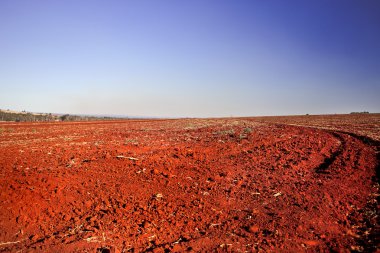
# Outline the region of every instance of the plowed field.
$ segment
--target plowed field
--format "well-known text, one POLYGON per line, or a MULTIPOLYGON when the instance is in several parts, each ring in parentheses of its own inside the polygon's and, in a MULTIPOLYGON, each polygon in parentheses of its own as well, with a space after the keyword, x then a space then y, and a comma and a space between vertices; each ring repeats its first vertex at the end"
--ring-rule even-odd
POLYGON ((135 120, 100 122, 44 123, 0 123, 0 252, 215 252, 283 251, 288 252, 311 251, 376 251, 378 242, 378 202, 379 187, 376 174, 379 169, 379 146, 377 142, 380 124, 378 115, 370 119, 365 133, 358 131, 360 127, 353 116, 347 115, 332 128, 324 129, 324 122, 310 116, 300 122, 299 118, 264 118, 192 119, 168 120, 135 120))

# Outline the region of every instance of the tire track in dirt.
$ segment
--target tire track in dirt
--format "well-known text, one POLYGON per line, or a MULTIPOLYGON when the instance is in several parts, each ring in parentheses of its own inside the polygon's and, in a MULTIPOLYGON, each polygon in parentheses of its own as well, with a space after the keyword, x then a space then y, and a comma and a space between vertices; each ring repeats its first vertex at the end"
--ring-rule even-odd
MULTIPOLYGON (((379 177, 380 173, 380 142, 372 139, 368 137, 345 131, 330 130, 306 126, 297 125, 295 127, 322 131, 331 135, 339 141, 340 145, 333 151, 318 165, 311 169, 317 174, 316 178, 323 177, 323 180, 330 180, 336 176, 342 176, 343 181, 346 173, 345 167, 350 168, 349 171, 361 170, 366 161, 362 156, 362 150, 366 148, 375 150, 377 159, 375 168, 375 175, 371 179, 371 188, 377 189, 366 197, 366 204, 361 210, 353 210, 348 216, 357 218, 351 219, 347 219, 350 227, 354 228, 355 232, 349 231, 348 235, 355 238, 356 245, 351 246, 350 250, 354 252, 375 252, 380 246, 380 231, 379 220, 380 214, 377 203, 380 203, 379 177)), ((273 123, 276 125, 288 126, 290 125, 284 124, 273 123)), ((331 247, 330 250, 337 250, 337 248, 331 247)), ((310 195, 316 192, 309 192, 310 195)))
MULTIPOLYGON (((379 234, 380 230, 379 221, 380 213, 377 205, 380 201, 379 181, 380 165, 380 142, 367 137, 344 131, 339 131, 325 130, 326 132, 331 134, 341 142, 340 146, 329 156, 325 158, 323 162, 314 168, 314 171, 319 174, 330 174, 334 169, 334 163, 343 162, 343 164, 352 166, 354 170, 360 170, 360 163, 361 153, 359 149, 349 150, 347 142, 349 142, 348 138, 352 138, 356 141, 359 142, 364 146, 369 146, 376 150, 377 164, 375 168, 376 176, 372 176, 372 186, 377 189, 377 193, 368 195, 366 204, 359 214, 362 218, 360 220, 354 219, 349 221, 351 222, 350 226, 357 228, 358 234, 353 234, 358 245, 351 247, 351 250, 355 252, 375 252, 378 248, 380 244, 379 234), (354 157, 354 161, 350 160, 351 164, 344 163, 351 158, 349 157, 354 157)), ((357 211, 352 211, 348 216, 358 216, 357 211)))
MULTIPOLYGON (((377 186, 377 192, 368 196, 366 204, 361 212, 362 216, 360 221, 355 220, 351 220, 351 226, 357 226, 359 231, 356 239, 357 243, 357 247, 351 249, 354 251, 363 252, 375 252, 378 248, 380 244, 380 240, 379 236, 380 232, 379 220, 380 214, 378 207, 376 203, 380 202, 379 180, 380 166, 380 142, 376 141, 364 136, 356 135, 358 134, 342 131, 334 131, 331 133, 343 143, 337 152, 334 152, 326 164, 323 164, 324 171, 329 170, 329 168, 337 158, 344 160, 343 151, 347 150, 347 138, 351 137, 360 142, 365 146, 369 146, 374 149, 375 149, 377 158, 377 164, 375 168, 376 175, 372 177, 372 184, 375 189, 377 186)), ((361 153, 359 149, 354 155, 353 167, 356 169, 360 169, 360 163, 361 153)), ((351 213, 350 216, 354 216, 357 214, 351 213)), ((317 167, 317 172, 321 168, 317 167)))
POLYGON ((328 157, 319 165, 314 169, 317 173, 329 173, 329 168, 335 161, 338 157, 342 155, 344 149, 345 151, 346 147, 346 142, 345 140, 340 134, 336 133, 332 133, 333 136, 338 139, 341 143, 336 151, 335 151, 328 157))

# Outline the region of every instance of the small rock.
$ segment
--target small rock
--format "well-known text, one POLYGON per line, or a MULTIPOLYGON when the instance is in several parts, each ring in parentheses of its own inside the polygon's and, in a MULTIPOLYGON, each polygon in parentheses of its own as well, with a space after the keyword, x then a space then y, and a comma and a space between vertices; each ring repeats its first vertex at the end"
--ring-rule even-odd
POLYGON ((92 204, 92 201, 88 200, 90 201, 86 201, 85 204, 86 209, 87 208, 90 208, 92 204))
POLYGON ((181 246, 182 245, 176 244, 172 247, 172 251, 175 252, 182 252, 183 250, 181 246))
POLYGON ((258 232, 259 231, 259 227, 255 225, 252 225, 248 228, 249 232, 254 233, 258 232))
POLYGON ((154 195, 155 200, 156 199, 160 199, 163 198, 163 194, 162 193, 158 193, 154 195))
POLYGON ((39 235, 33 235, 29 236, 29 239, 33 242, 37 241, 39 237, 37 236, 39 235))
POLYGON ((314 240, 308 240, 304 242, 306 243, 305 244, 309 246, 315 246, 319 244, 319 242, 314 240))
POLYGON ((153 249, 153 253, 164 253, 165 251, 162 247, 158 247, 153 249))

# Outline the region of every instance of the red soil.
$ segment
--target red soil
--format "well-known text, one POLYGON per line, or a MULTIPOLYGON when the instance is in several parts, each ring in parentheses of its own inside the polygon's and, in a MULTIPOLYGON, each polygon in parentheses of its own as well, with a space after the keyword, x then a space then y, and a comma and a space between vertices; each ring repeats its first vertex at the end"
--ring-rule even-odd
POLYGON ((378 243, 376 239, 378 186, 376 175, 378 162, 376 146, 354 135, 335 131, 259 122, 257 118, 247 119, 233 119, 135 120, 115 122, 0 124, 0 252, 34 251, 43 252, 171 252, 194 251, 247 252, 263 250, 268 251, 375 251, 378 243))

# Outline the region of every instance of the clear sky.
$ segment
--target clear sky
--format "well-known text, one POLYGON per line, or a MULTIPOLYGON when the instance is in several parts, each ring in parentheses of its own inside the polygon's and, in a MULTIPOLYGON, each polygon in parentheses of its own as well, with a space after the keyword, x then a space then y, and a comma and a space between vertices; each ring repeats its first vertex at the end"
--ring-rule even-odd
POLYGON ((62 1, 40 0, 0 0, 0 108, 41 112, 183 117, 242 116, 300 114, 348 113, 354 111, 380 112, 380 0, 314 0, 310 1, 256 0, 209 0, 205 1, 151 0, 122 1, 108 0, 66 0, 62 1))

